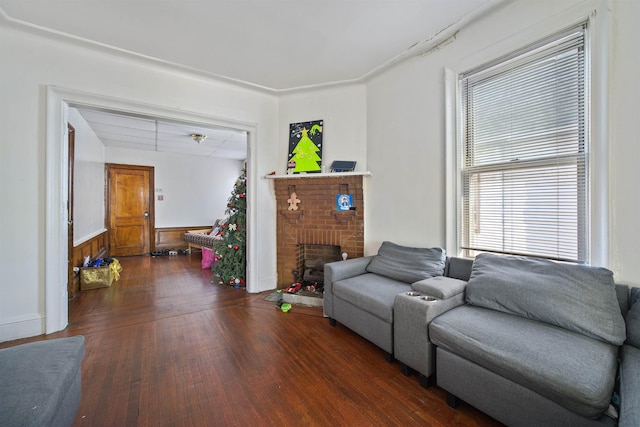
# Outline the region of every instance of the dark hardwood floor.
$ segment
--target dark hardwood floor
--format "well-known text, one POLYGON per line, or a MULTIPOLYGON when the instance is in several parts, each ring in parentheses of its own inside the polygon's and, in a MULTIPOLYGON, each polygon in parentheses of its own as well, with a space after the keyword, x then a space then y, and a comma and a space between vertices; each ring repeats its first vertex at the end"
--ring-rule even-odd
POLYGON ((120 280, 108 288, 84 291, 69 303, 70 323, 66 330, 55 334, 0 344, 5 347, 25 342, 77 335, 86 336, 86 353, 82 370, 82 397, 74 425, 79 426, 355 426, 410 425, 433 426, 496 426, 500 424, 464 402, 455 410, 445 405, 445 392, 436 386, 426 389, 420 386, 416 376, 402 376, 399 364, 386 362, 381 350, 341 325, 331 327, 319 308, 296 306, 287 314, 276 310, 275 303, 264 299, 271 293, 249 294, 244 290, 210 283, 211 271, 201 269, 199 253, 191 256, 133 257, 119 259, 123 267, 120 280))

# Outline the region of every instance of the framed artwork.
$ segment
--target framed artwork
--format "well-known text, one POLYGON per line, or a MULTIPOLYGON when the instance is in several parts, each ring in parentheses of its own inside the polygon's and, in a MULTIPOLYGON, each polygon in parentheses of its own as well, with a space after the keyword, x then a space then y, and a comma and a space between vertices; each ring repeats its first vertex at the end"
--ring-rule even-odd
POLYGON ((287 166, 287 174, 306 172, 316 173, 321 172, 322 168, 323 120, 310 121, 290 124, 289 147, 287 166))
POLYGON ((353 172, 355 169, 356 161, 341 161, 337 160, 332 163, 331 168, 331 172, 353 172))

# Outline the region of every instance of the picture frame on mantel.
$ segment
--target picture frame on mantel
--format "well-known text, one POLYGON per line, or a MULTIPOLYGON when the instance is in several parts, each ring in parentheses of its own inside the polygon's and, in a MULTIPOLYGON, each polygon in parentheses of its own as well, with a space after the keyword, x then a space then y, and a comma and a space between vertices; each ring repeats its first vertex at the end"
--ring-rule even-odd
POLYGON ((349 161, 337 160, 332 163, 330 170, 332 173, 349 172, 353 172, 355 169, 356 161, 349 161))
POLYGON ((320 173, 322 169, 323 122, 323 120, 314 120, 305 122, 291 123, 289 131, 289 147, 287 165, 287 174, 310 173, 320 173))

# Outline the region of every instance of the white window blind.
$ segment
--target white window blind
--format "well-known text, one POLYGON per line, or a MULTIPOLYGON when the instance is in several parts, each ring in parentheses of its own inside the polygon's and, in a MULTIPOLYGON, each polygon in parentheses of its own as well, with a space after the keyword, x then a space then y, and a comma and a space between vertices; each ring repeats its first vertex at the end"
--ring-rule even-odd
POLYGON ((574 262, 585 262, 587 258, 588 147, 587 82, 585 47, 586 25, 581 25, 492 64, 462 75, 460 79, 461 99, 459 112, 461 136, 460 156, 462 190, 460 222, 461 246, 466 256, 475 256, 479 251, 541 257, 574 262))

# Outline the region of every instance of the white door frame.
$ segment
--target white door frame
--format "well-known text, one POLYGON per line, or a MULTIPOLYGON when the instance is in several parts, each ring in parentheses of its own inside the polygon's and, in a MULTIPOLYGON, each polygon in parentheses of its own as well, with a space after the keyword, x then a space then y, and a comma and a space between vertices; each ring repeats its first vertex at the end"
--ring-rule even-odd
POLYGON ((257 137, 257 124, 244 122, 132 101, 52 86, 47 89, 46 112, 46 147, 45 151, 46 179, 45 189, 46 193, 45 250, 45 332, 49 334, 66 328, 68 321, 67 263, 68 255, 67 228, 68 216, 66 207, 68 195, 67 188, 68 141, 67 136, 68 108, 79 106, 117 111, 203 125, 228 127, 248 132, 248 153, 247 164, 248 172, 247 197, 247 291, 252 292, 251 284, 257 284, 257 273, 253 267, 256 253, 255 245, 249 244, 256 221, 255 208, 251 191, 257 181, 257 165, 251 161, 251 153, 256 151, 257 137))

